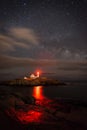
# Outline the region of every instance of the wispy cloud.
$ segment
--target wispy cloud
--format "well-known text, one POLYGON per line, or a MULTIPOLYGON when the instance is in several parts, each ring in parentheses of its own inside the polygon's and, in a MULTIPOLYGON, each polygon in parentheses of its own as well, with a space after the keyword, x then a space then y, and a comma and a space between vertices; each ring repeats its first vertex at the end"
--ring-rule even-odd
POLYGON ((26 70, 26 68, 28 72, 31 72, 32 68, 34 70, 37 68, 42 68, 42 72, 44 69, 44 72, 54 73, 59 77, 68 78, 66 77, 73 79, 87 79, 86 76, 87 78, 87 62, 86 60, 80 61, 70 60, 72 61, 61 60, 57 60, 43 59, 41 60, 37 59, 39 60, 28 58, 21 58, 9 56, 1 55, 0 57, 0 61, 3 61, 0 63, 0 67, 1 75, 2 73, 4 77, 4 72, 10 73, 11 70, 16 70, 12 72, 13 75, 13 73, 18 76, 18 75, 22 75, 26 70), (22 71, 19 71, 18 73, 18 69, 22 68, 22 71))
POLYGON ((10 32, 12 36, 19 40, 24 40, 30 43, 31 44, 35 44, 36 46, 39 42, 38 39, 39 39, 36 35, 34 31, 32 29, 22 28, 13 28, 9 30, 11 31, 10 32))
POLYGON ((66 61, 68 60, 60 60, 56 59, 56 60, 51 59, 53 60, 47 59, 37 59, 18 57, 8 56, 4 55, 0 55, 0 61, 2 61, 0 64, 0 69, 7 69, 13 67, 11 68, 18 67, 25 67, 23 66, 27 67, 28 65, 33 66, 38 66, 36 65, 41 66, 48 66, 49 68, 54 67, 58 69, 58 70, 69 71, 73 71, 71 70, 75 71, 78 70, 82 71, 80 70, 84 71, 83 70, 87 71, 87 60, 78 61, 72 60, 66 61))
POLYGON ((12 28, 8 30, 8 34, 0 34, 0 50, 1 52, 10 51, 14 51, 16 47, 18 47, 26 49, 30 48, 32 45, 38 45, 39 43, 39 39, 33 30, 25 28, 12 28))
POLYGON ((39 66, 47 66, 45 67, 49 66, 53 66, 56 65, 57 61, 55 60, 49 60, 43 59, 45 60, 38 60, 40 59, 36 60, 38 59, 25 58, 21 57, 23 58, 18 57, 20 58, 10 56, 2 55, 0 55, 0 59, 2 62, 0 64, 0 69, 6 69, 18 67, 25 67, 30 66, 30 67, 34 66, 34 67, 38 65, 39 66))
POLYGON ((57 68, 59 69, 57 70, 70 71, 79 71, 77 70, 83 71, 87 71, 87 60, 77 61, 74 60, 70 61, 61 61, 57 68))

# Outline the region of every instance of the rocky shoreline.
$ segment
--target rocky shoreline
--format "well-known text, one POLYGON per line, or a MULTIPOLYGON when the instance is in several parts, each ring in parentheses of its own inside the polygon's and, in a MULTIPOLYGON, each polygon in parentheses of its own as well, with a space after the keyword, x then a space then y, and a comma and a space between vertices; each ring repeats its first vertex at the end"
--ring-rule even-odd
POLYGON ((86 130, 87 128, 86 122, 87 118, 87 107, 83 104, 77 101, 61 99, 56 99, 52 100, 48 99, 38 100, 33 97, 24 96, 22 93, 12 93, 0 92, 0 119, 1 123, 0 128, 1 129, 3 130, 9 128, 9 129, 18 130, 20 129, 23 130, 27 129, 26 130, 30 129, 35 130, 42 130, 47 129, 58 130, 66 130, 64 129, 71 130, 86 130))

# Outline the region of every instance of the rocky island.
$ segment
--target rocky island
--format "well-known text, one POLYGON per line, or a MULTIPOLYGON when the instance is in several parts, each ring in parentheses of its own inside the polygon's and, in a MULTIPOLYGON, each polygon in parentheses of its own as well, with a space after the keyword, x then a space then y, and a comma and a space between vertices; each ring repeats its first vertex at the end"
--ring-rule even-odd
POLYGON ((6 81, 0 83, 2 85, 16 86, 41 86, 45 85, 43 86, 56 85, 67 85, 65 83, 55 79, 45 77, 41 77, 40 74, 39 70, 36 74, 35 76, 35 74, 31 74, 29 77, 25 77, 23 78, 17 79, 6 81))
POLYGON ((27 78, 21 79, 16 79, 2 82, 0 83, 3 85, 17 86, 38 86, 42 85, 46 86, 53 85, 67 85, 65 83, 55 79, 52 79, 44 77, 37 77, 39 78, 31 79, 33 78, 29 78, 25 79, 27 78))

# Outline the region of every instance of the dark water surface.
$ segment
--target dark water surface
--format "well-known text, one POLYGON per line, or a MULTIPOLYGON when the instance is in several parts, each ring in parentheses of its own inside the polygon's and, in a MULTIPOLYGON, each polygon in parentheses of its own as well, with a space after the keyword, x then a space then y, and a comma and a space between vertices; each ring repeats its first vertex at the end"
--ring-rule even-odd
POLYGON ((70 84, 62 86, 63 85, 59 86, 42 86, 26 87, 22 87, 18 86, 14 87, 9 86, 11 87, 7 86, 0 86, 0 89, 7 92, 18 92, 24 94, 24 95, 33 96, 35 89, 35 87, 38 92, 39 90, 40 95, 44 95, 43 96, 51 99, 58 98, 69 98, 78 100, 87 102, 87 83, 70 83, 70 84))

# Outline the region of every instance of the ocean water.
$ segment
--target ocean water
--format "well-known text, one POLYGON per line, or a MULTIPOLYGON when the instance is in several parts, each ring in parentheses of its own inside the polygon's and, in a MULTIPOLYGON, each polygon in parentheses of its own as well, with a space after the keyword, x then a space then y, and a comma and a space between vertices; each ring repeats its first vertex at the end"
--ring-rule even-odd
POLYGON ((35 93, 40 96, 43 96, 49 99, 61 98, 65 98, 66 100, 66 98, 78 100, 82 101, 87 103, 87 82, 69 82, 68 85, 60 86, 42 86, 26 87, 27 86, 22 87, 18 86, 14 87, 16 86, 10 87, 12 86, 0 86, 0 91, 4 91, 8 93, 20 93, 26 96, 26 95, 29 96, 34 96, 34 92, 35 93))

